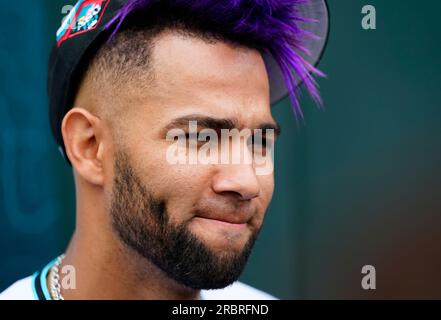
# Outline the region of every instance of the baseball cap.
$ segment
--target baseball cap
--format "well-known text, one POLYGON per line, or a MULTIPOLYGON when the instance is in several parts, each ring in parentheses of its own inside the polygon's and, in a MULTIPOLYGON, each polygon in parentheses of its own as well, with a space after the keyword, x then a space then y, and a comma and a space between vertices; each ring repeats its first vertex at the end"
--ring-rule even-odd
MULTIPOLYGON (((61 132, 61 125, 64 117, 71 107, 84 69, 105 39, 109 37, 110 31, 105 27, 129 0, 79 0, 64 20, 56 35, 56 42, 51 52, 49 61, 48 78, 49 113, 51 130, 63 156, 67 159, 61 132)), ((317 21, 313 23, 299 22, 303 29, 319 37, 318 39, 305 39, 304 46, 309 49, 310 55, 304 57, 311 65, 317 65, 326 46, 329 28, 329 14, 326 0, 307 0, 298 10, 301 16, 317 21)), ((270 84, 270 98, 271 104, 275 104, 289 94, 281 71, 274 59, 269 55, 264 53, 263 57, 268 73, 270 84)))

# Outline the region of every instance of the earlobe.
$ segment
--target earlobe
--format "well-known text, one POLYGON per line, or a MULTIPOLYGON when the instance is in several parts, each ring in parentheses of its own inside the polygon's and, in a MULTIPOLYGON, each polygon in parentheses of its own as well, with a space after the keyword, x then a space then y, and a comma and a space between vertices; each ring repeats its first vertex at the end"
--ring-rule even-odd
POLYGON ((84 109, 80 108, 72 108, 65 116, 62 123, 62 133, 67 155, 74 169, 82 178, 91 183, 97 185, 102 185, 103 181, 103 165, 102 165, 104 149, 104 141, 101 133, 102 129, 102 121, 96 116, 84 109))

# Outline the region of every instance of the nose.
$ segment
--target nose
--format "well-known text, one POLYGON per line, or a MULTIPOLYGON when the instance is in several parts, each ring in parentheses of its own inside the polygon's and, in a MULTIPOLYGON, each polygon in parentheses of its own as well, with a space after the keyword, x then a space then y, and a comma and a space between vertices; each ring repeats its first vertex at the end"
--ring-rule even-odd
POLYGON ((237 195, 240 200, 250 200, 259 196, 261 190, 260 185, 252 165, 236 164, 221 166, 218 172, 213 179, 212 187, 215 192, 220 194, 225 193, 232 193, 237 195))

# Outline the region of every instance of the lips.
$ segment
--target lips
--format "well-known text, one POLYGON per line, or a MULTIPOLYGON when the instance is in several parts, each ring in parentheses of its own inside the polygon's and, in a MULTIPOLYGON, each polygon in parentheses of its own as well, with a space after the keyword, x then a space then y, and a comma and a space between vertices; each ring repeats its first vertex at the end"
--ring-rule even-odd
POLYGON ((255 212, 251 209, 236 211, 230 211, 222 213, 222 212, 212 210, 202 211, 197 211, 195 217, 207 219, 234 225, 241 225, 249 223, 253 216, 255 212))
POLYGON ((197 218, 209 220, 215 222, 221 223, 227 225, 234 225, 238 226, 247 224, 249 220, 245 221, 235 221, 224 219, 218 219, 208 218, 197 216, 196 216, 197 218))
POLYGON ((253 219, 258 213, 258 208, 253 201, 239 201, 236 197, 225 195, 221 196, 205 197, 195 204, 192 209, 194 218, 204 220, 207 222, 211 222, 216 223, 220 226, 231 227, 236 227, 249 225, 253 219))

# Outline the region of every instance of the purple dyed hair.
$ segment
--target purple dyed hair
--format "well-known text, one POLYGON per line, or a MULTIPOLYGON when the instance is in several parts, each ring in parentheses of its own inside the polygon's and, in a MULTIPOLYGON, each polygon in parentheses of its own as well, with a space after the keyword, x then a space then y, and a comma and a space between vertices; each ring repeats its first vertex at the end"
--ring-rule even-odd
POLYGON ((141 11, 153 9, 155 5, 165 5, 179 13, 185 18, 197 21, 198 25, 208 26, 209 31, 223 36, 227 39, 235 39, 246 40, 250 43, 257 44, 259 49, 271 55, 277 63, 281 71, 292 102, 292 107, 297 120, 299 115, 303 120, 303 113, 298 100, 299 89, 296 85, 298 78, 303 83, 307 91, 320 108, 322 104, 317 83, 313 75, 324 77, 323 73, 308 62, 304 57, 310 55, 310 51, 304 45, 305 38, 319 39, 316 35, 302 29, 300 23, 316 23, 318 21, 300 16, 298 8, 309 0, 129 0, 106 26, 106 29, 114 28, 110 40, 112 39, 128 17, 141 11))

